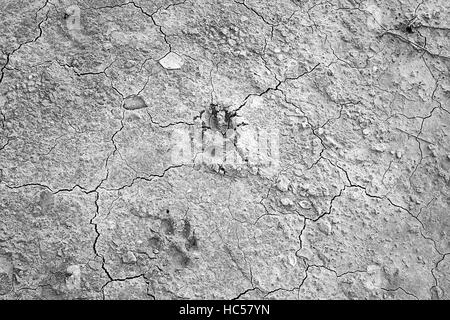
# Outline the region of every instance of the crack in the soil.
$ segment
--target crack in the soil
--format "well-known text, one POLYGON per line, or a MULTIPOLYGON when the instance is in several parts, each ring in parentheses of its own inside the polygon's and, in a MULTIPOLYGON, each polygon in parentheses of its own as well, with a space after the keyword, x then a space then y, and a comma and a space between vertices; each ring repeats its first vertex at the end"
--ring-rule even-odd
MULTIPOLYGON (((43 32, 42 25, 47 21, 49 17, 48 15, 49 11, 47 11, 46 14, 45 18, 40 21, 37 26, 39 31, 38 35, 35 38, 21 43, 9 53, 6 53, 6 61, 4 65, 0 68, 0 85, 2 84, 4 77, 4 70, 7 69, 11 59, 11 56, 19 50, 24 46, 28 44, 33 43, 39 40, 43 34, 43 32)), ((37 17, 38 12, 43 9, 46 5, 43 8, 39 9, 36 15, 37 17)))
POLYGON ((259 93, 251 93, 246 96, 243 101, 239 106, 239 107, 234 110, 233 110, 236 115, 247 103, 249 98, 252 97, 257 96, 261 97, 271 91, 277 91, 284 92, 279 87, 283 84, 290 80, 297 80, 302 77, 308 75, 313 72, 314 72, 314 70, 320 66, 320 62, 315 65, 309 70, 307 70, 296 76, 292 77, 287 77, 283 80, 281 80, 277 79, 277 84, 273 87, 269 87, 263 91, 259 93))
POLYGON ((111 9, 119 7, 123 7, 129 5, 133 6, 150 19, 155 27, 157 27, 165 42, 168 47, 168 51, 160 58, 156 60, 160 60, 172 52, 172 44, 168 40, 169 35, 164 32, 162 25, 157 23, 155 16, 157 14, 162 10, 166 10, 174 6, 185 4, 189 0, 185 0, 180 2, 170 4, 164 7, 163 5, 159 6, 153 13, 148 13, 144 8, 137 4, 133 0, 125 3, 115 5, 98 7, 89 7, 86 9, 96 10, 107 9, 111 9))

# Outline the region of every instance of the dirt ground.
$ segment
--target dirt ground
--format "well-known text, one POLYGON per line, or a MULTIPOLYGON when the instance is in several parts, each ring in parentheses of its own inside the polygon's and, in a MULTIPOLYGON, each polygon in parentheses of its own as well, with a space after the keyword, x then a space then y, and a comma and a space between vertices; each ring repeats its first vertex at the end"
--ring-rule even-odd
POLYGON ((0 299, 450 299, 450 2, 446 0, 275 0, 238 0, 130 1, 2 0, 0 14, 0 299))

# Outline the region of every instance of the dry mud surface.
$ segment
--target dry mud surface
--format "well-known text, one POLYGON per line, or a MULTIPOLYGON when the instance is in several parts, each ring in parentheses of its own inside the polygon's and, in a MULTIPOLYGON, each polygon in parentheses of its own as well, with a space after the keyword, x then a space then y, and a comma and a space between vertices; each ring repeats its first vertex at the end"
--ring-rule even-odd
POLYGON ((0 13, 0 299, 450 299, 450 76, 450 2, 446 0, 303 0, 249 0, 121 1, 1 0, 0 13))

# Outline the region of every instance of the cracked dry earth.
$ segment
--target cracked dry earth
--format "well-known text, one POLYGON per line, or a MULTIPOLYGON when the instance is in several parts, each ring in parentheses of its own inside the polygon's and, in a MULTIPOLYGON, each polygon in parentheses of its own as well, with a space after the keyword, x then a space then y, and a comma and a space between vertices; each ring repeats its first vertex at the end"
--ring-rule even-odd
POLYGON ((2 0, 0 10, 0 299, 450 299, 450 217, 449 213, 450 143, 450 3, 446 0, 348 0, 262 1, 250 0, 120 1, 2 0), (172 156, 177 132, 189 132, 200 127, 204 135, 215 132, 235 134, 233 149, 242 162, 218 161, 174 162, 172 156), (277 152, 268 150, 269 157, 278 157, 277 166, 268 168, 255 160, 253 149, 245 154, 248 128, 277 130, 277 152))

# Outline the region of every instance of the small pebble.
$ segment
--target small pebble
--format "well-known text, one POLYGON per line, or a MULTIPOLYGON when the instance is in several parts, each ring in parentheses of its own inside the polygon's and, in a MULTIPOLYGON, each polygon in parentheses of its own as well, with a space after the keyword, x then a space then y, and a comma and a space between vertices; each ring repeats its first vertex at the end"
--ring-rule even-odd
POLYGON ((124 104, 123 107, 127 110, 135 110, 144 108, 148 107, 142 97, 135 95, 128 97, 124 100, 124 104))
POLYGON ((241 50, 240 52, 239 50, 239 55, 245 57, 247 56, 247 52, 245 50, 241 50))
POLYGON ((381 153, 385 151, 386 150, 386 146, 382 144, 374 144, 376 145, 372 145, 371 148, 373 150, 381 153))
POLYGON ((278 190, 284 192, 288 191, 289 185, 290 183, 286 176, 281 176, 278 181, 277 186, 278 190))
POLYGON ((288 198, 282 198, 281 200, 281 204, 284 206, 292 206, 293 204, 292 200, 288 198))
POLYGON ((307 200, 303 200, 299 202, 300 207, 304 209, 311 209, 311 205, 310 202, 306 201, 307 200))
POLYGON ((235 46, 236 45, 236 41, 232 39, 228 39, 228 44, 231 46, 235 46))
POLYGON ((179 69, 183 66, 184 62, 181 56, 173 52, 169 52, 166 56, 162 58, 159 62, 163 68, 170 70, 174 70, 179 69))
POLYGON ((328 235, 331 233, 331 224, 326 221, 320 221, 318 225, 318 229, 325 234, 328 235))
POLYGON ((133 264, 137 262, 136 256, 130 251, 129 251, 122 257, 122 261, 126 264, 133 264))

